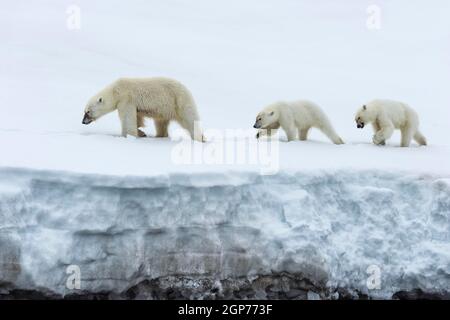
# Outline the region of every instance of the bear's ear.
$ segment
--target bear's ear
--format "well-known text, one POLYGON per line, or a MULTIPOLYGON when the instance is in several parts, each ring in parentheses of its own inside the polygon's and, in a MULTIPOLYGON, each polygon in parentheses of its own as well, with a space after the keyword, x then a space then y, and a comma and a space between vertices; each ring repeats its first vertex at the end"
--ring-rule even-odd
POLYGON ((367 109, 366 105, 363 105, 363 110, 366 110, 367 109))

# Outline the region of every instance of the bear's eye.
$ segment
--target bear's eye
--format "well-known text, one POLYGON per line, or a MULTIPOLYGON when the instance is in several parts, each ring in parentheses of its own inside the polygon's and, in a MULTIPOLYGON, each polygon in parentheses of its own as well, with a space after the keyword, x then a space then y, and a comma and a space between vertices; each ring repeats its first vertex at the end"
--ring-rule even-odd
POLYGON ((102 103, 103 100, 101 96, 98 100, 99 103, 102 103))
POLYGON ((259 118, 258 121, 261 121, 262 118, 259 118))

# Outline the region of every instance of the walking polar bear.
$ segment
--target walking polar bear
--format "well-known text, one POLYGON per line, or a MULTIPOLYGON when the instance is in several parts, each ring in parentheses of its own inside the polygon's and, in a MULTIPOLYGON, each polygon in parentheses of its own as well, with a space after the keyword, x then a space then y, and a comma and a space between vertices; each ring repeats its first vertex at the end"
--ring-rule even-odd
POLYGON ((104 115, 113 111, 118 110, 123 136, 131 135, 137 137, 144 137, 145 133, 138 128, 144 127, 145 118, 153 118, 156 130, 156 137, 168 137, 168 128, 170 121, 174 120, 178 122, 182 127, 188 131, 192 139, 199 141, 203 141, 203 135, 199 126, 199 118, 196 106, 193 97, 186 87, 177 81, 171 79, 158 77, 156 78, 121 78, 109 85, 94 96, 88 101, 82 123, 87 125, 104 115))
POLYGON ((272 136, 280 126, 286 133, 288 141, 295 140, 297 136, 302 141, 307 140, 309 130, 314 127, 320 129, 334 144, 344 144, 343 140, 338 136, 324 112, 315 104, 309 101, 302 100, 291 102, 278 102, 270 105, 265 108, 257 115, 254 127, 259 129, 256 137, 259 138, 264 135, 272 136))
POLYGON ((401 147, 408 147, 413 139, 420 145, 426 145, 427 143, 426 139, 419 130, 419 119, 417 114, 412 108, 405 104, 400 102, 389 100, 373 100, 362 107, 358 110, 355 119, 358 128, 363 128, 366 124, 371 123, 374 131, 373 143, 377 145, 385 145, 386 141, 391 137, 395 129, 401 129, 401 147))

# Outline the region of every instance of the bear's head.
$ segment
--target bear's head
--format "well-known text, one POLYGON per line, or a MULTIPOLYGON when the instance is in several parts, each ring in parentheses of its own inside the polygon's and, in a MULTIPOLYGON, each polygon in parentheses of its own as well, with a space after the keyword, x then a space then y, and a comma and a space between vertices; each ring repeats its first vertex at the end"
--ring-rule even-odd
POLYGON ((255 123, 253 127, 257 129, 268 129, 272 125, 277 122, 279 121, 279 115, 278 111, 274 108, 266 108, 257 115, 255 123))
POLYGON ((102 116, 115 110, 113 95, 109 93, 109 89, 105 89, 91 98, 88 102, 85 108, 82 123, 87 125, 98 119, 102 116))
POLYGON ((368 123, 372 121, 372 117, 370 111, 368 110, 366 105, 365 105, 359 109, 355 116, 355 120, 357 127, 357 128, 362 129, 368 123))

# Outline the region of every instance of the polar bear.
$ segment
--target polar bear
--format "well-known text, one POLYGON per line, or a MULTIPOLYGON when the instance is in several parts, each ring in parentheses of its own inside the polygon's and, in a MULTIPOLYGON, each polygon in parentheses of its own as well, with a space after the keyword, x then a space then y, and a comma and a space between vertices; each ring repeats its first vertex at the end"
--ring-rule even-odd
POLYGON ((84 115, 82 123, 87 125, 104 115, 113 111, 118 110, 123 136, 131 135, 137 137, 144 137, 145 133, 138 129, 144 126, 144 118, 153 118, 156 130, 156 137, 168 137, 168 128, 170 121, 174 120, 178 122, 182 127, 188 131, 192 139, 199 141, 204 141, 203 137, 199 124, 199 117, 193 97, 186 87, 177 81, 169 78, 155 77, 157 78, 120 78, 99 92, 89 100, 85 108, 84 115))
POLYGON ((270 105, 263 109, 257 116, 254 126, 258 131, 256 138, 266 135, 271 136, 281 127, 286 133, 288 141, 295 140, 298 134, 299 140, 307 140, 309 130, 314 127, 320 129, 334 144, 344 144, 343 140, 338 136, 327 117, 320 107, 312 102, 304 100, 290 102, 277 102, 270 105))
POLYGON ((360 108, 355 115, 355 120, 358 128, 362 129, 366 124, 371 123, 374 131, 373 143, 377 145, 385 145, 385 143, 392 135, 395 129, 401 129, 401 147, 408 147, 413 138, 419 145, 427 145, 426 139, 419 130, 419 119, 417 113, 410 107, 406 104, 397 101, 376 99, 370 102, 360 108))

